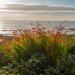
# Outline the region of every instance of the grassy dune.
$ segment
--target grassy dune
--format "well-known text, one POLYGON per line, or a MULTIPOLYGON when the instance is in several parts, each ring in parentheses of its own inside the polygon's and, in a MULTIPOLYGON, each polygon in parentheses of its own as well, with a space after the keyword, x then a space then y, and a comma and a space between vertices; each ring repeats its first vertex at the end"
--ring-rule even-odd
POLYGON ((64 29, 63 25, 62 25, 55 29, 49 30, 48 30, 45 28, 37 25, 35 26, 31 29, 30 30, 26 30, 18 29, 18 30, 13 32, 13 34, 15 38, 14 38, 11 40, 9 40, 5 39, 3 43, 0 44, 0 74, 15 75, 75 75, 75 36, 68 36, 66 32, 63 33, 63 29, 64 29))

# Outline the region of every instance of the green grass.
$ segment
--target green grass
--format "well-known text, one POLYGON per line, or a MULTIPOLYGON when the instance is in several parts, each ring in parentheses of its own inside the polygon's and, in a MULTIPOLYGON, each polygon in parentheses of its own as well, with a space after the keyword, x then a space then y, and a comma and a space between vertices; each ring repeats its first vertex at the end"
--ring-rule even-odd
POLYGON ((17 31, 18 32, 21 34, 13 34, 15 35, 15 39, 14 39, 10 41, 8 41, 6 40, 3 45, 0 46, 0 58, 1 56, 0 63, 0 68, 1 66, 0 72, 5 71, 6 71, 10 74, 8 75, 18 75, 16 74, 23 75, 41 75, 39 74, 48 75, 75 75, 75 50, 74 52, 75 48, 75 36, 69 36, 66 34, 59 31, 56 31, 56 32, 49 30, 51 31, 46 31, 42 28, 41 28, 39 26, 32 28, 33 29, 27 31, 23 30, 17 31), (2 68, 5 67, 7 68, 2 68))

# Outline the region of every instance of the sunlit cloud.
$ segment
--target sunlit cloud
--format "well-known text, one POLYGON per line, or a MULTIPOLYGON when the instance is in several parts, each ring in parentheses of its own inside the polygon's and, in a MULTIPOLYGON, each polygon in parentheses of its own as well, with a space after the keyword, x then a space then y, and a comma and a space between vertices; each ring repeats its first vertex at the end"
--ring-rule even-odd
POLYGON ((13 3, 17 1, 18 0, 0 0, 0 4, 4 4, 13 3))
POLYGON ((5 8, 6 6, 6 4, 11 4, 16 3, 17 0, 0 0, 0 8, 5 8))
POLYGON ((57 6, 70 7, 75 7, 75 0, 0 0, 0 7, 5 7, 5 4, 18 4, 31 5, 46 5, 53 6, 57 6))

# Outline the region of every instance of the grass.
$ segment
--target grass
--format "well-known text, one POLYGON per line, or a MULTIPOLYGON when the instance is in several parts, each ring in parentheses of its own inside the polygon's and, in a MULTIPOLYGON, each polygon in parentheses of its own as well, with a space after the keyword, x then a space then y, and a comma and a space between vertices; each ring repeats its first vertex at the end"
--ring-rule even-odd
POLYGON ((13 32, 13 34, 15 37, 14 39, 9 41, 7 39, 2 45, 1 43, 0 50, 0 58, 1 56, 0 63, 1 71, 5 73, 6 72, 8 72, 8 75, 42 75, 40 74, 45 75, 75 75, 75 57, 74 59, 75 53, 74 54, 75 46, 75 36, 73 36, 69 37, 64 31, 64 33, 62 32, 64 27, 62 26, 58 27, 55 32, 54 28, 53 30, 45 30, 47 29, 40 26, 36 25, 38 26, 33 27, 32 29, 26 30, 19 29, 15 32, 13 32), (5 67, 7 68, 2 68, 5 67))

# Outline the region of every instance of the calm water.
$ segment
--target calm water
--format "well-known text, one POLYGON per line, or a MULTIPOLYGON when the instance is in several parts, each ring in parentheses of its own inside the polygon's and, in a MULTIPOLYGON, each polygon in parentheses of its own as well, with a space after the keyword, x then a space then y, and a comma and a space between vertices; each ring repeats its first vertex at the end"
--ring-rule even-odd
MULTIPOLYGON (((9 30, 15 30, 19 28, 20 30, 20 28, 25 29, 29 29, 33 27, 33 26, 37 24, 37 21, 0 21, 0 33, 2 34, 9 35, 13 32, 9 30), (9 31, 6 31, 7 30, 9 31)), ((70 29, 71 28, 75 28, 75 21, 38 21, 39 23, 39 25, 41 25, 47 28, 52 28, 50 27, 57 26, 63 24, 64 25, 66 30, 70 29)), ((69 30, 70 35, 71 34, 75 34, 75 31, 71 31, 69 30)))

